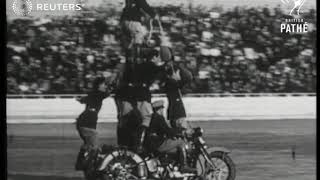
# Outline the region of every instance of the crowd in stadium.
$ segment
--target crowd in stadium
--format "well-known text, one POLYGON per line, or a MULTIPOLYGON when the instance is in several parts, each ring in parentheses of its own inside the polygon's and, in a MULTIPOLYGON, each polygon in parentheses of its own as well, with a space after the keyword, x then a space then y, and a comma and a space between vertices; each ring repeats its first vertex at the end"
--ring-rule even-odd
MULTIPOLYGON (((194 75, 194 81, 183 89, 185 93, 257 93, 280 92, 316 92, 316 31, 315 27, 316 15, 316 10, 307 11, 302 14, 303 18, 308 20, 308 34, 292 34, 280 33, 280 25, 288 15, 279 8, 247 8, 239 7, 229 10, 223 10, 218 8, 205 11, 195 7, 185 8, 170 6, 156 8, 160 14, 164 29, 170 37, 173 45, 176 63, 189 69, 194 75)), ((120 32, 119 27, 120 12, 112 8, 101 10, 91 10, 87 13, 70 16, 35 19, 19 19, 8 21, 7 32, 8 41, 7 48, 7 94, 62 94, 85 93, 91 86, 92 79, 97 76, 109 77, 115 74, 116 66, 125 62, 119 43, 120 32)))

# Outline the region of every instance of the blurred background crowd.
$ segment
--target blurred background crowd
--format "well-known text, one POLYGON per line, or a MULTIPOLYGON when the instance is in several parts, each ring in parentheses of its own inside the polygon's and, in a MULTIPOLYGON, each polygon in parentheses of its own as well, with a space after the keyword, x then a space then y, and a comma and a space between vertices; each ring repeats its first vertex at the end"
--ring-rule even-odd
MULTIPOLYGON (((247 7, 237 7, 227 10, 217 7, 205 10, 200 7, 192 7, 184 8, 177 6, 165 6, 155 8, 160 15, 164 29, 170 37, 173 45, 176 63, 189 69, 194 74, 194 81, 182 90, 186 93, 258 93, 281 92, 316 92, 316 11, 312 9, 304 12, 300 18, 304 18, 308 23, 308 33, 302 34, 297 34, 280 33, 280 24, 288 18, 287 13, 279 8, 247 7)), ((71 16, 65 16, 15 19, 7 21, 7 94, 64 94, 85 93, 92 85, 92 79, 98 76, 112 77, 116 72, 117 65, 126 62, 119 44, 119 40, 122 35, 119 28, 119 21, 121 8, 112 6, 95 7, 71 16)))

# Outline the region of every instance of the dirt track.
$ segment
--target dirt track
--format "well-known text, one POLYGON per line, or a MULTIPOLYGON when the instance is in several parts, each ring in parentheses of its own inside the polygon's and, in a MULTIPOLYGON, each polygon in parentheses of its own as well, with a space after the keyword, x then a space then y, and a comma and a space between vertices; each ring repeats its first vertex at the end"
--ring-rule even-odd
MULTIPOLYGON (((235 163, 237 168, 237 180, 312 180, 316 179, 316 131, 315 120, 301 120, 257 121, 225 121, 195 122, 192 126, 202 126, 205 130, 205 138, 209 145, 223 146, 232 150, 231 156, 235 163), (291 153, 293 146, 296 146, 296 159, 292 160, 291 153)), ((78 180, 83 179, 81 173, 73 170, 76 154, 81 143, 73 124, 10 124, 7 126, 8 142, 8 172, 10 180, 78 180)), ((109 123, 100 124, 98 129, 101 136, 101 142, 108 144, 115 144, 115 124, 109 123)))

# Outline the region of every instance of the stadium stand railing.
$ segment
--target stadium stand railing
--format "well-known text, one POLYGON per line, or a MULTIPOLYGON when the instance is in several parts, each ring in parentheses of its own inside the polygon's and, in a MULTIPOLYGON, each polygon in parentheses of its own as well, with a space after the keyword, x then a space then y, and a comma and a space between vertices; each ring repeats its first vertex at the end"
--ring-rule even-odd
MULTIPOLYGON (((184 97, 262 97, 271 96, 275 97, 280 96, 278 97, 295 96, 316 96, 316 93, 212 93, 204 94, 200 93, 202 94, 185 94, 184 97)), ((32 99, 41 98, 73 98, 78 97, 85 96, 85 94, 9 94, 5 97, 12 99, 28 98, 32 99)), ((151 96, 156 97, 164 97, 167 95, 163 94, 154 94, 151 96)), ((110 95, 113 96, 113 95, 114 94, 110 95)))

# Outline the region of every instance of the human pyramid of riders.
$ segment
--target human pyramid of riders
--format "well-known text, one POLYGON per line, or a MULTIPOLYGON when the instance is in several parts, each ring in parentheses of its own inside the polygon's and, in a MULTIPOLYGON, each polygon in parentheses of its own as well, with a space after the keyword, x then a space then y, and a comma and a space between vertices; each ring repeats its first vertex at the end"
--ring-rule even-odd
POLYGON ((112 80, 112 83, 107 83, 105 78, 99 77, 94 80, 92 90, 87 96, 76 99, 81 103, 86 105, 85 109, 78 117, 76 123, 77 129, 80 136, 84 143, 81 147, 78 156, 76 164, 76 170, 83 170, 87 165, 90 158, 95 157, 98 151, 99 146, 97 133, 96 129, 97 125, 98 115, 102 105, 102 101, 112 93, 115 94, 114 98, 117 109, 117 116, 118 120, 117 131, 117 142, 119 146, 124 146, 138 153, 142 153, 146 151, 152 152, 177 153, 179 161, 181 165, 180 172, 195 172, 195 169, 188 166, 186 162, 186 155, 185 142, 179 137, 184 133, 191 133, 192 129, 188 125, 186 121, 186 114, 182 100, 181 88, 193 79, 190 72, 184 68, 174 64, 174 57, 172 52, 170 40, 162 30, 159 17, 145 0, 127 0, 121 18, 121 27, 123 36, 121 44, 126 57, 126 62, 119 68, 117 77, 112 80), (168 125, 164 116, 164 101, 159 100, 151 103, 151 89, 155 86, 164 88, 168 100, 167 119, 169 120, 171 127, 168 125), (150 47, 149 42, 152 35, 152 21, 157 21, 160 27, 160 47, 150 47), (141 19, 144 17, 150 17, 150 31, 143 25, 141 19))

